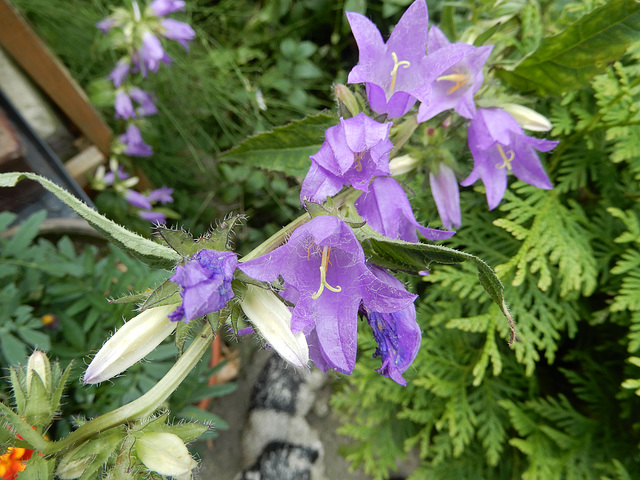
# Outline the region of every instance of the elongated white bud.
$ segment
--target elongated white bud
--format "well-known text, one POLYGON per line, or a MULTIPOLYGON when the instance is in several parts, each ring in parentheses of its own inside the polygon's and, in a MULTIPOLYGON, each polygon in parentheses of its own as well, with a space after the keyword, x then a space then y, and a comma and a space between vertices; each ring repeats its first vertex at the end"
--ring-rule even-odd
POLYGON ((247 285, 247 292, 241 304, 242 309, 249 320, 272 348, 285 360, 298 367, 306 366, 309 360, 308 346, 304 334, 300 332, 294 334, 291 330, 291 312, 287 307, 273 292, 251 285, 247 285))
POLYGON ((153 350, 169 335, 175 330, 177 322, 171 322, 167 316, 176 309, 178 304, 172 305, 150 308, 141 313, 123 325, 103 346, 96 355, 87 369, 83 381, 89 384, 99 383, 117 375, 143 358, 153 350))
POLYGON ((418 164, 418 160, 408 154, 403 156, 395 157, 389 161, 389 169, 392 176, 396 176, 401 175, 415 169, 418 164))
POLYGON ((513 116, 522 128, 532 131, 550 131, 553 127, 551 123, 547 118, 535 111, 527 107, 516 104, 508 103, 501 106, 501 108, 513 116))

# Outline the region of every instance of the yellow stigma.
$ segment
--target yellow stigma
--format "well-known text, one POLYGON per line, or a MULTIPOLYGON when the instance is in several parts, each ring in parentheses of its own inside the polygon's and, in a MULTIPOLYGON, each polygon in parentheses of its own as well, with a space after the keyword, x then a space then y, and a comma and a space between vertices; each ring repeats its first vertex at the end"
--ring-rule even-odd
POLYGON ((367 152, 365 151, 361 152, 354 153, 354 161, 356 164, 356 171, 360 172, 362 171, 362 167, 361 160, 365 154, 367 152))
POLYGON ((320 286, 317 292, 316 292, 311 296, 314 300, 318 298, 322 293, 325 287, 329 290, 337 293, 341 291, 341 286, 333 287, 327 283, 326 277, 326 273, 328 268, 329 263, 329 256, 331 247, 324 246, 322 250, 322 256, 320 268, 320 286))
POLYGON ((448 95, 465 86, 468 82, 471 77, 467 74, 463 73, 458 69, 454 67, 454 73, 447 75, 440 76, 435 80, 440 81, 448 81, 455 82, 455 85, 448 89, 446 93, 448 95))
POLYGON ((513 150, 509 150, 505 153, 502 147, 502 145, 498 144, 497 147, 503 162, 502 164, 496 164, 496 168, 500 169, 505 168, 509 171, 512 171, 511 162, 515 159, 515 154, 513 150))
POLYGON ((411 65, 409 61, 398 61, 397 53, 393 52, 391 54, 394 61, 394 66, 391 72, 391 76, 392 80, 391 79, 390 89, 389 93, 392 94, 395 88, 396 79, 398 70, 400 66, 407 68, 411 65))

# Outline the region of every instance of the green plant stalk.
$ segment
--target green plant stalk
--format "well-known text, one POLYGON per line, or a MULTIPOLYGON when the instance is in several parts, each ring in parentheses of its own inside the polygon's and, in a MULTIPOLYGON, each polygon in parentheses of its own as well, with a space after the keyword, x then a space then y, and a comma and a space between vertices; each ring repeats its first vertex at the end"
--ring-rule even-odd
POLYGON ((65 438, 56 442, 49 442, 41 452, 45 455, 49 455, 73 448, 83 443, 96 434, 117 426, 129 421, 143 418, 152 414, 176 389, 199 361, 209 346, 215 335, 208 321, 184 353, 162 379, 143 396, 117 409, 102 415, 86 423, 65 438))

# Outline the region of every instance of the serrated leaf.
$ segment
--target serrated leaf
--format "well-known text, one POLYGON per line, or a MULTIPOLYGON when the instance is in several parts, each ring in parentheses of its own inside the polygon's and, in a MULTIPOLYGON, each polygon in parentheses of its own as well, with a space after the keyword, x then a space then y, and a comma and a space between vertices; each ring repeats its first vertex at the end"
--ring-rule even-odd
POLYGON ((161 238, 166 242, 168 246, 184 257, 191 256, 199 250, 195 246, 195 241, 190 233, 183 230, 172 229, 159 226, 156 227, 156 231, 161 238))
POLYGON ((299 121, 295 121, 285 126, 276 128, 270 132, 259 134, 249 138, 236 147, 220 156, 220 160, 237 162, 247 165, 286 173, 291 176, 304 176, 308 171, 310 164, 309 156, 315 154, 320 148, 324 140, 324 134, 326 129, 337 124, 338 120, 333 114, 321 113, 314 115, 310 115, 299 121))
POLYGON ((555 36, 544 38, 537 49, 526 57, 512 69, 500 70, 498 75, 513 87, 521 91, 530 91, 535 90, 539 93, 556 95, 587 86, 590 79, 604 69, 607 64, 620 58, 625 52, 628 44, 640 37, 640 3, 635 0, 610 0, 604 5, 594 10, 577 21, 555 36))
POLYGON ((151 293, 141 306, 141 311, 151 307, 154 307, 182 303, 179 294, 179 288, 177 284, 168 279, 164 282, 151 293))
POLYGON ((117 247, 133 255, 145 263, 153 267, 172 268, 180 258, 178 254, 169 248, 131 232, 103 216, 65 190, 49 180, 36 174, 25 172, 0 173, 0 187, 12 187, 25 178, 36 181, 70 207, 80 216, 86 220, 117 247))

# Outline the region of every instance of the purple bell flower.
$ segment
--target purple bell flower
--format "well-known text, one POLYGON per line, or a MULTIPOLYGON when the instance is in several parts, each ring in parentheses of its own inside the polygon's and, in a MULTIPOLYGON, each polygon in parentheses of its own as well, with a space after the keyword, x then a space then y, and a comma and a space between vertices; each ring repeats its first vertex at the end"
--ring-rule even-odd
MULTIPOLYGON (((372 329, 374 337, 378 345, 373 357, 380 357, 383 365, 376 371, 401 385, 406 386, 406 382, 402 375, 415 360, 421 344, 421 330, 416 321, 416 310, 413 303, 404 309, 394 313, 381 313, 365 309, 365 315, 372 329)), ((385 283, 395 288, 403 288, 403 284, 387 271, 374 265, 369 265, 373 274, 385 283)))
POLYGON ((138 128, 131 123, 124 134, 120 136, 120 142, 125 146, 124 153, 131 156, 147 157, 153 155, 153 151, 152 147, 145 143, 138 128))
POLYGON ((148 197, 151 202, 155 202, 159 201, 163 204, 173 202, 172 194, 174 189, 164 186, 163 187, 153 190, 149 193, 148 197))
POLYGON ((440 164, 437 174, 430 172, 429 176, 432 195, 437 206, 438 212, 444 227, 449 230, 452 228, 452 224, 458 229, 461 224, 461 216, 459 192, 458 183, 454 171, 444 164, 440 164))
POLYGON ((231 283, 237 263, 237 257, 235 253, 228 251, 220 251, 203 249, 192 256, 184 266, 178 266, 175 273, 169 280, 176 283, 180 286, 182 300, 182 304, 176 311, 169 315, 170 321, 183 321, 188 322, 206 314, 218 311, 225 307, 228 301, 234 297, 234 293, 231 287, 231 283))
POLYGON ((119 88, 124 80, 128 75, 131 67, 130 59, 126 58, 121 58, 118 62, 116 66, 109 76, 108 78, 111 79, 115 87, 119 88))
POLYGON ((185 1, 181 0, 153 0, 149 6, 149 7, 154 14, 159 17, 163 17, 173 12, 177 11, 181 11, 185 9, 185 1))
POLYGON ((188 51, 189 47, 187 42, 193 40, 196 35, 194 30, 189 24, 171 19, 164 19, 160 21, 163 28, 162 36, 177 41, 188 51))
POLYGON ((409 242, 418 242, 417 230, 428 239, 434 241, 444 240, 451 237, 456 232, 437 230, 421 226, 416 220, 409 201, 403 189, 397 181, 390 177, 376 177, 371 183, 369 192, 362 195, 355 203, 357 211, 370 227, 388 238, 403 240, 409 242))
POLYGON ((153 207, 148 197, 134 190, 129 189, 125 193, 125 200, 131 205, 137 208, 149 210, 153 207))
POLYGON ((122 119, 135 118, 136 116, 135 110, 130 96, 126 91, 122 89, 118 89, 116 92, 115 103, 114 102, 115 114, 115 118, 118 119, 118 118, 122 119))
POLYGON ((240 264, 238 268, 255 279, 271 283, 281 276, 285 283, 285 298, 296 301, 292 316, 291 328, 294 333, 302 331, 307 337, 311 357, 320 369, 333 368, 343 373, 351 373, 355 365, 357 336, 357 316, 361 304, 370 311, 385 312, 397 312, 410 306, 416 297, 405 290, 381 281, 367 268, 363 250, 350 227, 340 219, 332 216, 318 216, 294 231, 286 244, 263 256, 240 264))
POLYGON ((159 39, 154 34, 149 31, 145 31, 142 36, 142 44, 138 51, 140 63, 139 68, 145 77, 148 71, 157 72, 161 61, 163 61, 166 54, 159 39))
POLYGON ((137 87, 132 87, 134 88, 129 89, 129 95, 135 102, 139 104, 139 107, 136 108, 136 112, 138 116, 143 117, 153 115, 159 113, 153 101, 153 98, 151 94, 137 87))
POLYGON ((517 121, 506 111, 496 108, 478 110, 475 117, 471 120, 468 130, 468 143, 474 159, 474 167, 471 173, 460 185, 467 186, 471 185, 480 178, 485 185, 488 204, 490 210, 496 207, 503 198, 507 185, 507 172, 511 172, 522 181, 541 189, 552 189, 553 187, 538 157, 536 150, 546 152, 554 148, 559 142, 526 136, 517 121))
POLYGON ((300 197, 302 202, 306 199, 321 204, 327 197, 335 194, 341 190, 343 186, 350 185, 359 190, 367 192, 369 183, 375 175, 389 175, 389 153, 393 146, 388 137, 391 123, 382 124, 371 119, 362 113, 358 113, 355 117, 347 119, 341 119, 339 125, 326 129, 325 140, 319 151, 311 157, 312 163, 308 173, 303 182, 300 197))
POLYGON ((425 0, 416 0, 409 6, 385 43, 377 27, 363 15, 347 11, 347 17, 359 48, 359 63, 349 72, 348 83, 365 83, 368 98, 371 109, 379 114, 387 114, 389 118, 398 118, 408 112, 418 100, 427 105, 431 102, 431 84, 452 63, 463 57, 469 45, 453 45, 426 56, 428 33, 428 12, 425 0))
POLYGON ((141 218, 151 223, 156 224, 166 224, 166 215, 160 212, 152 210, 141 210, 137 212, 141 218))
POLYGON ((432 89, 430 103, 424 103, 420 105, 417 118, 418 122, 423 122, 448 109, 453 109, 463 117, 470 119, 475 115, 476 108, 474 100, 474 95, 482 85, 484 79, 483 72, 483 67, 487 60, 493 47, 489 46, 476 47, 462 43, 451 44, 439 28, 432 26, 429 32, 427 49, 429 54, 439 51, 448 51, 453 54, 440 65, 446 69, 430 84, 432 89))

